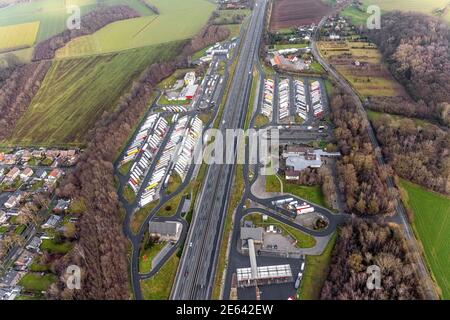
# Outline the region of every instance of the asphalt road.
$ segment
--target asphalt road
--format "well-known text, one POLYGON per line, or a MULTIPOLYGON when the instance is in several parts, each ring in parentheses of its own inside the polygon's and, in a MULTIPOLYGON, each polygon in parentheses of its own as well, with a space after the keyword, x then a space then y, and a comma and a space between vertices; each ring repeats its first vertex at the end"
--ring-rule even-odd
MULTIPOLYGON (((228 201, 231 189, 235 164, 210 164, 207 169, 205 182, 195 208, 192 223, 189 231, 172 292, 171 298, 178 300, 186 299, 190 300, 194 299, 199 300, 210 298, 214 282, 217 260, 226 212, 228 207, 228 201)), ((226 102, 222 120, 219 128, 224 134, 226 129, 243 128, 248 106, 248 102, 252 78, 252 72, 263 27, 266 4, 266 0, 257 0, 245 37, 241 37, 242 41, 240 54, 233 80, 226 102)), ((236 139, 233 148, 236 153, 236 139)))

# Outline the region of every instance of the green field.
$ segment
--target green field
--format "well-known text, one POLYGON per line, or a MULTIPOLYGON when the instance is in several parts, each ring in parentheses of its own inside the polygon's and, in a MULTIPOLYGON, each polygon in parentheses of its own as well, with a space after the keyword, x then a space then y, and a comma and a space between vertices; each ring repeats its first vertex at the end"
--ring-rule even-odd
MULTIPOLYGON (((283 182, 283 192, 292 194, 301 198, 319 205, 323 207, 327 207, 322 191, 320 186, 305 186, 297 184, 291 183, 286 183, 285 178, 280 178, 283 182)), ((278 180, 275 175, 267 175, 266 178, 266 192, 280 192, 280 184, 278 180)))
POLYGON ((161 242, 153 244, 150 248, 140 252, 139 265, 139 272, 142 273, 147 273, 151 271, 152 267, 152 262, 153 260, 156 256, 163 248, 166 244, 166 242, 161 242))
POLYGON ((219 16, 213 20, 213 23, 218 24, 229 24, 233 23, 233 17, 237 15, 245 16, 246 17, 250 14, 251 10, 249 9, 236 9, 234 10, 219 10, 215 11, 219 14, 219 16))
POLYGON ((414 11, 439 17, 450 23, 450 0, 362 0, 363 4, 362 8, 364 11, 359 10, 354 7, 348 7, 343 11, 343 15, 349 17, 356 24, 365 24, 368 14, 365 13, 366 9, 369 5, 376 5, 380 7, 382 11, 391 11, 395 10, 406 11, 414 11))
POLYGON ((331 238, 324 251, 321 255, 318 256, 306 255, 305 269, 301 285, 298 291, 300 301, 301 300, 316 300, 320 299, 321 290, 324 283, 327 277, 330 263, 331 259, 331 253, 334 246, 337 237, 335 232, 331 237, 331 238))
POLYGON ((145 300, 165 300, 169 299, 170 294, 171 290, 175 277, 179 261, 179 257, 175 254, 166 262, 156 274, 155 276, 149 279, 141 281, 141 288, 143 296, 145 300))
POLYGON ((414 219, 413 226, 422 243, 427 261, 442 292, 442 298, 447 300, 450 299, 450 244, 449 240, 450 228, 450 198, 427 190, 419 186, 404 180, 400 180, 401 187, 406 191, 407 199, 404 199, 407 205, 414 213, 414 219))
POLYGON ((40 89, 27 110, 20 120, 11 138, 6 142, 15 144, 30 145, 81 144, 85 142, 83 137, 104 112, 113 110, 120 95, 130 87, 133 80, 141 73, 144 68, 152 63, 172 58, 178 51, 179 43, 167 44, 137 49, 118 54, 78 59, 55 61, 46 76, 40 89))
POLYGON ((41 275, 38 273, 28 273, 19 281, 19 285, 23 287, 25 291, 29 291, 36 292, 46 291, 49 287, 57 278, 55 275, 51 274, 47 274, 41 275))
POLYGON ((151 3, 159 9, 160 14, 119 21, 110 24, 91 35, 81 37, 74 39, 56 53, 57 58, 63 58, 113 52, 145 46, 159 44, 174 41, 184 40, 192 37, 204 26, 215 7, 211 2, 204 0, 153 0, 151 3))
POLYGON ((0 27, 0 51, 9 51, 15 49, 21 48, 25 48, 29 47, 33 45, 36 39, 37 33, 39 29, 39 21, 0 27))
POLYGON ((66 20, 70 15, 67 11, 66 5, 79 5, 81 10, 82 15, 91 11, 97 7, 99 3, 110 5, 126 4, 139 12, 143 15, 150 15, 151 11, 136 0, 110 0, 106 1, 86 0, 41 0, 39 1, 33 1, 16 5, 0 10, 0 26, 4 26, 39 21, 40 25, 39 31, 37 35, 37 40, 42 41, 66 29, 66 20))
POLYGON ((58 243, 57 243, 53 240, 48 239, 44 239, 41 245, 41 250, 46 251, 50 253, 55 253, 64 254, 68 252, 72 248, 72 244, 70 242, 58 243))

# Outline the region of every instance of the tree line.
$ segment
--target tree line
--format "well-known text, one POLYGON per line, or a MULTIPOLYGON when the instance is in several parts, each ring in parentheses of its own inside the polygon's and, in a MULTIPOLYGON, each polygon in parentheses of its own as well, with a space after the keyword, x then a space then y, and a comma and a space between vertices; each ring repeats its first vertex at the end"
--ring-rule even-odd
POLYGON ((221 27, 213 26, 207 26, 179 51, 183 53, 177 58, 169 62, 153 64, 147 68, 133 84, 129 92, 120 98, 115 112, 105 113, 88 134, 89 143, 87 147, 75 168, 68 176, 59 190, 59 196, 70 197, 81 203, 83 208, 79 225, 79 232, 80 238, 71 252, 56 262, 56 270, 60 277, 60 281, 53 285, 50 292, 50 297, 61 299, 129 299, 127 260, 127 242, 123 234, 121 217, 123 212, 120 205, 114 183, 114 171, 113 162, 130 135, 135 125, 143 115, 152 96, 153 88, 162 80, 170 75, 178 68, 188 68, 188 56, 205 46, 222 40, 228 36, 228 32, 221 27), (68 290, 65 285, 65 272, 67 265, 75 264, 81 267, 83 290, 68 290))
POLYGON ((416 13, 397 12, 388 12, 382 16, 381 30, 366 31, 369 39, 377 44, 389 66, 392 73, 400 83, 404 85, 408 92, 419 104, 428 106, 428 113, 433 115, 443 123, 450 125, 450 30, 446 23, 434 17, 416 13))
POLYGON ((140 15, 136 10, 124 5, 118 5, 120 6, 104 7, 100 7, 82 16, 80 23, 80 28, 71 30, 68 29, 48 39, 37 44, 33 52, 32 61, 36 61, 48 59, 53 59, 57 50, 61 48, 71 40, 77 37, 91 34, 109 24, 116 21, 139 17, 140 15))
POLYGON ((140 3, 152 11, 154 14, 159 15, 160 13, 159 9, 154 5, 150 3, 145 0, 139 0, 140 3))
POLYGON ((386 179, 388 172, 387 168, 380 166, 376 160, 375 153, 368 134, 367 128, 368 124, 361 115, 351 96, 341 92, 335 92, 331 98, 331 103, 332 119, 336 127, 334 133, 339 149, 342 154, 342 158, 337 162, 337 168, 340 184, 340 190, 345 195, 346 205, 348 212, 362 215, 391 214, 394 210, 395 199, 396 195, 394 190, 388 187, 386 183, 386 179))
POLYGON ((44 78, 51 65, 50 61, 41 61, 32 63, 25 65, 8 68, 0 71, 0 125, 2 129, 0 132, 0 141, 11 135, 19 119, 25 112, 35 95, 39 89, 44 78))
POLYGON ((424 298, 424 290, 415 270, 414 260, 406 242, 403 237, 400 230, 385 223, 367 222, 360 219, 354 219, 339 228, 338 238, 332 253, 331 263, 327 278, 322 288, 321 299, 352 300, 407 300, 424 298), (373 280, 369 278, 370 274, 367 270, 371 266, 378 266, 380 270, 380 288, 371 290, 367 286, 368 281, 374 284, 373 280))

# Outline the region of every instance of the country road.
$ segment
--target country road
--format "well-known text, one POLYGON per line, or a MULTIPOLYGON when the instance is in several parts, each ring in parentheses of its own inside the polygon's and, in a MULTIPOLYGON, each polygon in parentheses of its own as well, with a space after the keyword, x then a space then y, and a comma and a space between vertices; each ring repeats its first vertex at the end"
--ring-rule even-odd
MULTIPOLYGON (((374 149, 376 151, 376 159, 379 164, 383 165, 386 163, 382 155, 380 146, 377 139, 374 131, 368 119, 367 113, 360 98, 351 86, 321 55, 317 47, 318 34, 317 32, 323 25, 328 17, 328 15, 321 20, 311 41, 311 47, 314 57, 323 67, 332 78, 344 89, 346 93, 352 97, 362 116, 368 130, 368 134, 374 149)), ((406 215, 406 210, 399 198, 396 205, 396 215, 391 219, 402 227, 407 240, 413 247, 413 252, 421 252, 418 244, 406 215)), ((427 294, 429 299, 439 299, 439 298, 435 290, 422 255, 417 253, 417 270, 426 287, 427 294)), ((396 188, 395 184, 392 176, 388 176, 386 181, 389 188, 396 188)))

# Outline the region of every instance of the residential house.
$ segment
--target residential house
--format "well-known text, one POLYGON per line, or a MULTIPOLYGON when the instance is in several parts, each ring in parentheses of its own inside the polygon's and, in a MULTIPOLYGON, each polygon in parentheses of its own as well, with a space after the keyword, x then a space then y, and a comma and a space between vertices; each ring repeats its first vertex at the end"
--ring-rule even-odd
POLYGON ((4 287, 0 288, 0 300, 14 300, 19 294, 20 296, 21 288, 18 286, 14 286, 12 287, 4 287))
POLYGON ((5 211, 1 210, 0 211, 0 225, 4 224, 8 221, 9 217, 9 216, 5 211))
POLYGON ((59 150, 48 150, 45 152, 45 156, 48 158, 53 159, 59 156, 60 152, 59 150))
POLYGON ((31 158, 32 157, 32 153, 28 150, 24 150, 21 156, 21 161, 26 162, 28 162, 31 158))
POLYGON ((61 219, 61 217, 52 214, 47 220, 41 227, 44 229, 55 228, 57 226, 61 219))
POLYGON ((48 176, 47 180, 48 179, 50 181, 54 181, 58 180, 61 176, 62 174, 61 170, 55 168, 55 169, 52 170, 48 176))
POLYGON ((34 172, 33 171, 30 167, 26 167, 20 174, 20 178, 25 181, 26 181, 32 176, 34 172))
POLYGON ((53 209, 53 212, 58 213, 62 213, 66 211, 69 207, 70 203, 70 200, 59 199, 56 205, 53 209))
POLYGON ((18 167, 14 167, 6 174, 5 179, 9 181, 14 181, 20 174, 20 169, 18 167))
POLYGON ((35 158, 39 159, 43 157, 43 151, 41 150, 33 150, 32 153, 32 157, 35 158))
POLYGON ((10 196, 6 202, 4 204, 5 207, 9 209, 12 208, 16 207, 19 203, 19 200, 14 196, 10 196))
POLYGON ((5 154, 4 159, 4 164, 9 165, 13 165, 17 163, 17 160, 16 155, 12 154, 5 154))
POLYGON ((31 263, 32 263, 35 256, 35 255, 36 254, 26 250, 23 250, 23 251, 18 258, 14 263, 14 269, 20 271, 27 271, 28 268, 31 263))
POLYGON ((42 244, 42 240, 39 237, 35 236, 34 236, 30 242, 26 247, 26 249, 31 251, 34 252, 39 252, 40 250, 40 245, 42 244))
POLYGON ((35 179, 41 180, 46 178, 47 176, 47 171, 43 169, 37 169, 35 173, 35 179))

